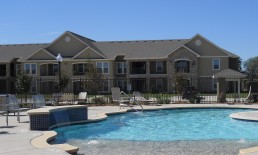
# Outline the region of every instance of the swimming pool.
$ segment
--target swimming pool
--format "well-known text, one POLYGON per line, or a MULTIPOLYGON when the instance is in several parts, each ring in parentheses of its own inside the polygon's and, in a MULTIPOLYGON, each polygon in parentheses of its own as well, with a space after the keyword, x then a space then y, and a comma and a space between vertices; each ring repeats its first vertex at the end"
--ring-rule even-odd
POLYGON ((187 143, 188 147, 192 145, 189 143, 204 145, 203 143, 212 145, 226 143, 231 145, 235 148, 239 143, 237 150, 242 147, 249 147, 257 144, 258 138, 258 122, 251 122, 235 120, 229 117, 230 114, 238 112, 249 111, 242 109, 176 109, 174 110, 165 110, 141 112, 135 112, 119 115, 109 116, 107 120, 101 122, 71 126, 55 129, 59 135, 56 138, 55 143, 66 142, 81 148, 91 145, 100 145, 100 143, 118 143, 115 145, 122 145, 122 143, 139 143, 147 145, 157 143, 160 145, 168 143, 172 143, 178 145, 183 143, 187 143))

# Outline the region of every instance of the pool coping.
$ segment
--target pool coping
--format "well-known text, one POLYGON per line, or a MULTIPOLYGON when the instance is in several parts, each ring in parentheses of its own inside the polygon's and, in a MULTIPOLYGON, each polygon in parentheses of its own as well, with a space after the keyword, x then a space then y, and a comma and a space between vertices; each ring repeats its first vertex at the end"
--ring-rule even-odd
MULTIPOLYGON (((31 140, 31 144, 35 147, 40 148, 58 148, 62 149, 71 154, 76 153, 79 149, 78 147, 70 145, 65 143, 63 144, 50 144, 47 142, 55 138, 57 134, 57 132, 53 131, 44 131, 43 134, 31 140)), ((257 107, 248 106, 234 105, 225 105, 211 104, 201 105, 199 104, 198 106, 194 105, 189 105, 189 103, 186 107, 183 103, 181 106, 172 107, 164 106, 166 107, 160 106, 156 107, 158 106, 152 107, 154 106, 147 107, 149 106, 145 107, 144 111, 168 110, 177 109, 187 109, 208 108, 216 108, 218 109, 223 108, 227 109, 226 108, 230 109, 235 108, 243 109, 258 110, 258 109, 257 107)), ((85 121, 77 122, 77 124, 80 123, 89 123, 102 121, 106 119, 110 115, 124 114, 125 113, 135 111, 135 110, 127 108, 128 109, 119 109, 119 111, 105 112, 96 114, 96 117, 94 118, 89 119, 85 121)), ((258 121, 258 117, 257 119, 255 119, 251 117, 243 117, 243 113, 245 114, 250 112, 242 112, 240 113, 235 113, 230 115, 231 118, 236 119, 251 121, 258 121)), ((244 155, 246 154, 258 152, 258 146, 254 147, 245 149, 240 149, 239 152, 240 155, 244 155)), ((135 108, 133 109, 140 110, 141 110, 140 107, 139 108, 135 108)), ((51 110, 55 109, 56 108, 51 108, 51 110)), ((258 111, 256 112, 258 116, 258 111)))

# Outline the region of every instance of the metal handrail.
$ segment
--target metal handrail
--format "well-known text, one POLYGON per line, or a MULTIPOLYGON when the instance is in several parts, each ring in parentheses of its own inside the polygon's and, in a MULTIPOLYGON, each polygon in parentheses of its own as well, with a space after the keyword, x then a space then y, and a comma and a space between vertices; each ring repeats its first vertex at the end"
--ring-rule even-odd
MULTIPOLYGON (((143 108, 141 104, 136 100, 132 100, 133 102, 134 103, 135 103, 141 107, 141 108, 143 112, 143 108)), ((129 102, 130 100, 130 96, 125 93, 126 92, 121 91, 120 94, 122 94, 126 96, 128 99, 129 97, 129 102)), ((131 107, 133 109, 137 111, 137 110, 131 107)))

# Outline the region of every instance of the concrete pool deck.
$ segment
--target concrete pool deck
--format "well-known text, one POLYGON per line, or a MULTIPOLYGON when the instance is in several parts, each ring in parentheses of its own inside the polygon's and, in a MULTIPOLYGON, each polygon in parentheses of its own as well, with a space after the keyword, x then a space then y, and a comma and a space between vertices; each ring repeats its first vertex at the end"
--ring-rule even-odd
MULTIPOLYGON (((31 143, 32 139, 34 139, 39 136, 43 135, 44 131, 33 131, 29 130, 29 118, 26 112, 21 112, 21 123, 16 122, 17 116, 9 116, 9 127, 6 127, 6 117, 0 114, 0 155, 13 155, 18 154, 35 155, 33 154, 42 155, 67 155, 68 153, 61 149, 53 147, 47 148, 40 148, 34 147, 31 143)), ((144 110, 170 109, 177 108, 243 108, 258 109, 258 104, 249 105, 235 104, 237 105, 219 104, 167 104, 169 105, 155 106, 143 106, 144 110)), ((107 114, 124 113, 132 108, 128 107, 122 108, 121 109, 117 106, 98 106, 96 107, 88 107, 88 117, 89 121, 93 121, 105 119, 107 114)), ((240 114, 236 114, 238 120, 239 119, 258 120, 258 111, 256 112, 244 113, 240 114)), ((258 154, 258 146, 253 148, 240 150, 240 154, 248 154, 248 155, 256 153, 258 154)), ((141 110, 141 108, 136 106, 135 109, 141 110)))

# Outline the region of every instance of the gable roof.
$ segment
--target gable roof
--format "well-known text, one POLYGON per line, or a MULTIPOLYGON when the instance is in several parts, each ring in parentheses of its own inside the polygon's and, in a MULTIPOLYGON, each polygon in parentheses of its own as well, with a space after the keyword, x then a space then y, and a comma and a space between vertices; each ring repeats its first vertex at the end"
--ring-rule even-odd
POLYGON ((106 57, 104 53, 100 52, 102 51, 98 49, 93 43, 93 42, 97 42, 96 41, 85 37, 80 35, 73 32, 67 31, 69 33, 77 38, 83 42, 88 46, 93 49, 93 50, 97 52, 101 55, 105 57, 106 57))
POLYGON ((213 78, 243 78, 247 76, 247 75, 244 74, 234 70, 230 69, 227 69, 223 70, 213 75, 213 78))
POLYGON ((40 54, 42 54, 48 57, 48 59, 52 59, 56 60, 56 57, 51 53, 47 50, 43 48, 40 48, 39 50, 35 52, 24 60, 29 60, 29 59, 33 60, 33 56, 35 59, 34 55, 35 57, 37 53, 38 54, 40 51, 41 53, 40 54))
POLYGON ((212 42, 206 38, 199 34, 197 34, 190 39, 189 40, 187 43, 189 42, 198 36, 200 37, 212 45, 220 50, 226 54, 230 57, 237 58, 239 58, 239 56, 228 51, 220 47, 212 42))
POLYGON ((118 55, 125 55, 124 59, 146 59, 165 58, 172 51, 173 51, 180 46, 184 44, 189 40, 187 39, 182 39, 178 40, 151 40, 131 41, 121 41, 101 42, 91 42, 106 55, 108 59, 114 59, 118 55))
MULTIPOLYGON (((46 44, 29 44, 7 45, 0 45, 0 62, 10 62, 15 58, 19 58, 24 57, 18 61, 25 61, 25 58, 29 57, 35 52, 42 48, 47 48, 53 44, 57 40, 66 34, 72 35, 74 37, 79 41, 87 46, 95 52, 102 56, 106 59, 114 60, 118 55, 124 55, 124 59, 131 60, 136 59, 134 60, 141 59, 165 59, 170 53, 183 46, 183 47, 187 48, 198 57, 199 55, 194 51, 185 46, 188 42, 192 40, 197 36, 201 37, 225 53, 230 57, 239 58, 238 56, 222 48, 221 48, 199 34, 196 35, 190 39, 184 39, 162 40, 153 40, 119 41, 104 41, 96 42, 96 41, 77 34, 69 31, 66 31, 60 36, 56 39, 50 43, 46 44)), ((76 55, 80 54, 82 51, 76 54, 76 55)))
POLYGON ((184 45, 182 45, 178 47, 170 53, 168 54, 171 54, 176 51, 180 48, 182 47, 183 48, 187 49, 187 50, 195 55, 197 56, 195 57, 200 57, 200 55, 189 48, 184 45))
POLYGON ((0 45, 0 62, 11 62, 14 58, 24 59, 30 55, 34 54, 33 53, 41 48, 44 48, 48 46, 50 44, 11 44, 9 45, 0 45))

